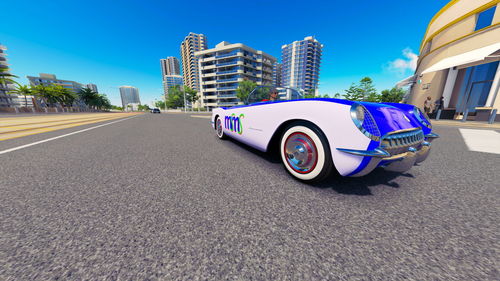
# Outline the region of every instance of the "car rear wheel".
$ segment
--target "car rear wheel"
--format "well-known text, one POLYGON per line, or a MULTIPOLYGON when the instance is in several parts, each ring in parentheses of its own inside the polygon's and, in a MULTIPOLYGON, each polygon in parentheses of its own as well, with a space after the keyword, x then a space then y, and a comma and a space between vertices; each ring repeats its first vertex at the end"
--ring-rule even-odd
POLYGON ((317 182, 322 180, 332 173, 333 167, 329 146, 325 136, 318 128, 305 122, 298 122, 290 125, 285 129, 280 142, 280 152, 283 163, 287 171, 293 176, 301 181, 310 182, 317 182))
POLYGON ((227 138, 223 131, 222 123, 221 118, 217 117, 215 121, 215 128, 217 136, 220 139, 225 139, 227 138))

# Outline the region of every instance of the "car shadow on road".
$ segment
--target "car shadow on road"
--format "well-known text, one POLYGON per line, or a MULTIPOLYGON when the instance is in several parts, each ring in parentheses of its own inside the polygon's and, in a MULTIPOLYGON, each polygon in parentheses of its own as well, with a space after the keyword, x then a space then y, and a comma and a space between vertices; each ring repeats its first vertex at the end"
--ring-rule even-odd
POLYGON ((249 152, 266 160, 269 162, 274 163, 281 163, 281 159, 277 153, 270 152, 272 153, 267 152, 263 152, 256 149, 238 141, 231 138, 230 138, 226 140, 237 146, 240 148, 244 149, 249 152))
POLYGON ((368 195, 373 195, 369 187, 380 186, 386 186, 394 188, 398 188, 401 186, 394 180, 399 177, 409 177, 413 178, 413 175, 409 173, 403 173, 387 171, 382 168, 377 168, 366 176, 360 177, 343 177, 337 174, 332 175, 325 180, 319 183, 311 184, 311 186, 324 189, 330 188, 340 194, 365 196, 368 195))
MULTIPOLYGON (((387 171, 382 168, 377 168, 366 176, 360 177, 341 177, 338 173, 334 173, 322 182, 307 185, 322 189, 331 189, 340 194, 365 196, 368 195, 373 195, 370 189, 370 187, 383 185, 394 188, 398 188, 401 186, 394 180, 399 177, 409 177, 413 178, 412 174, 407 172, 403 173, 387 171)), ((263 152, 230 138, 227 140, 237 146, 273 164, 281 164, 281 160, 278 153, 270 152, 263 152)))

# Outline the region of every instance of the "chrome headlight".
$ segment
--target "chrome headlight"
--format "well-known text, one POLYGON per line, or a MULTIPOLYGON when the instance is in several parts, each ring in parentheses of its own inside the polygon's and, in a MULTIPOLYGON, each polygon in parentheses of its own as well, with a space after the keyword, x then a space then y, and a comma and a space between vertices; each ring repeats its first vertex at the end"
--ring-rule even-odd
POLYGON ((430 129, 432 128, 432 126, 429 117, 417 107, 415 106, 412 111, 413 114, 416 119, 423 125, 430 129))
POLYGON ((351 107, 350 111, 352 120, 358 129, 366 136, 371 139, 376 141, 380 141, 380 137, 381 135, 378 127, 372 115, 363 105, 358 103, 354 103, 351 107))

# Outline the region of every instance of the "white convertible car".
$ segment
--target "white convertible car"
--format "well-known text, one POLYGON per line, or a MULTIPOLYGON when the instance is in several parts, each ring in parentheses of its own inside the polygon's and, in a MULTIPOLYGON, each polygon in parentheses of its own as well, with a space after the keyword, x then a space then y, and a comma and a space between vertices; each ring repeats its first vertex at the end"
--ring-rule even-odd
POLYGON ((400 172, 407 171, 414 165, 425 160, 429 154, 432 140, 438 137, 432 130, 431 124, 426 115, 413 105, 390 103, 355 102, 341 99, 324 98, 304 99, 299 92, 288 88, 278 88, 258 87, 252 91, 244 105, 227 108, 213 109, 212 124, 219 139, 230 137, 262 151, 278 150, 284 165, 288 172, 299 180, 310 182, 322 180, 335 170, 342 176, 363 176, 380 166, 388 170, 400 172))

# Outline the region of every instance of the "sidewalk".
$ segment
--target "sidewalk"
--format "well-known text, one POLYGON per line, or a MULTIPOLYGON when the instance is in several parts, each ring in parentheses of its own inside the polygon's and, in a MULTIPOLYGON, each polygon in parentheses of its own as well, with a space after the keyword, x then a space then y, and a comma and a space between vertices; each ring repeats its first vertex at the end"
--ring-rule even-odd
POLYGON ((494 122, 493 124, 489 124, 485 121, 471 121, 461 122, 461 120, 439 120, 437 121, 431 118, 431 122, 433 126, 447 126, 460 127, 479 128, 496 129, 500 129, 500 122, 494 122))

